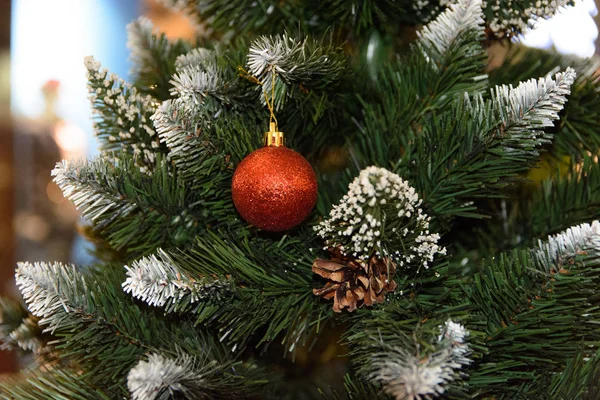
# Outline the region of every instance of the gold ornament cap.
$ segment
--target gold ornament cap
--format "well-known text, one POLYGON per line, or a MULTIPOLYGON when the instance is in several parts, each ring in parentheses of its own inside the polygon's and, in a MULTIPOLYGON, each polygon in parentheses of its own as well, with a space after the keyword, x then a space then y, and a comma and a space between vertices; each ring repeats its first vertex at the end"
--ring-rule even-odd
POLYGON ((270 123, 270 132, 265 132, 264 137, 265 146, 270 147, 285 147, 285 143, 284 136, 283 132, 278 131, 278 128, 276 122, 272 121, 270 123))

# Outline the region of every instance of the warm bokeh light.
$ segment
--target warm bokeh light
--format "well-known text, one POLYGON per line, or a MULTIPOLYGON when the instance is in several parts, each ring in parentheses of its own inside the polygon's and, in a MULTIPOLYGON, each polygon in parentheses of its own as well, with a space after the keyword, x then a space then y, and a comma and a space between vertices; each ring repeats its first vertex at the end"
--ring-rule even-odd
POLYGON ((61 152, 62 159, 71 159, 85 157, 87 146, 87 140, 86 133, 78 125, 64 121, 59 121, 55 126, 53 136, 61 152))
MULTIPOLYGON (((94 55, 106 67, 123 78, 127 78, 129 52, 126 48, 126 24, 139 15, 140 6, 138 1, 106 0, 13 0, 11 27, 11 110, 16 115, 27 118, 37 118, 44 111, 45 101, 40 89, 50 80, 60 81, 60 92, 56 102, 56 114, 60 118, 74 123, 86 132, 89 142, 93 140, 90 108, 86 86, 87 82, 83 60, 85 56, 94 55)), ((97 145, 92 143, 88 147, 90 154, 94 153, 97 145)))

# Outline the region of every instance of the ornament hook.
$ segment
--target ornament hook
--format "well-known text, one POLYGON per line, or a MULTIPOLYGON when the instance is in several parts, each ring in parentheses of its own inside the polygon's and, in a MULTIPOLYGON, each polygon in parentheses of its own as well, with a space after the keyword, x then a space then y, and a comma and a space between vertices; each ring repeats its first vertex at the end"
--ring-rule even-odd
POLYGON ((276 121, 270 121, 270 128, 269 132, 265 132, 264 137, 264 145, 267 146, 281 147, 285 147, 285 143, 284 136, 283 132, 278 131, 277 125, 276 121))
POLYGON ((266 104, 270 114, 270 130, 264 134, 264 146, 285 147, 284 133, 278 130, 278 123, 274 111, 276 76, 275 68, 271 70, 272 81, 271 84, 271 97, 270 101, 265 88, 264 82, 262 82, 255 77, 251 75, 241 67, 238 67, 241 76, 253 82, 262 86, 266 104))

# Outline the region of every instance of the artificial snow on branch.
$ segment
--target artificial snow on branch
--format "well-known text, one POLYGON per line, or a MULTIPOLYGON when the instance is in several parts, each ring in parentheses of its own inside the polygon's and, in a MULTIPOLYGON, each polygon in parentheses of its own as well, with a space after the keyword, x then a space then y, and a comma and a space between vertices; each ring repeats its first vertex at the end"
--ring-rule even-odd
POLYGON ((98 158, 88 162, 84 160, 78 161, 70 161, 64 160, 58 163, 51 173, 54 181, 61 189, 65 198, 69 199, 84 215, 92 221, 99 220, 104 214, 126 216, 138 209, 138 205, 130 201, 123 201, 123 195, 114 184, 103 185, 102 180, 110 181, 113 164, 98 158), (114 191, 107 190, 110 186, 114 191))
POLYGON ((41 330, 35 317, 29 316, 23 320, 20 326, 9 334, 10 342, 17 344, 21 349, 35 353, 39 353, 43 347, 43 343, 39 336, 41 331, 41 330))
POLYGON ((428 53, 437 59, 446 54, 460 36, 469 31, 476 31, 479 35, 483 35, 484 27, 484 23, 482 5, 482 0, 460 0, 455 3, 451 3, 447 9, 443 12, 433 21, 428 24, 418 33, 419 37, 419 43, 424 46, 428 53))
POLYGON ((173 87, 170 94, 175 97, 179 97, 184 104, 188 104, 191 112, 193 108, 203 104, 206 97, 211 96, 217 99, 222 103, 232 105, 236 103, 237 85, 233 82, 228 82, 224 80, 218 67, 210 62, 204 66, 196 65, 190 65, 181 69, 176 73, 171 81, 173 87))
POLYGON ((558 114, 564 106, 570 93, 570 88, 576 77, 575 69, 568 68, 563 72, 556 73, 555 80, 548 76, 537 80, 533 79, 521 83, 515 88, 510 85, 497 86, 490 91, 494 106, 494 111, 502 122, 499 134, 504 145, 510 147, 525 147, 520 144, 525 137, 534 142, 536 146, 549 142, 551 136, 544 132, 545 128, 552 127, 555 120, 559 118, 558 114))
POLYGON ((162 142, 169 148, 170 157, 177 167, 178 174, 186 181, 190 182, 193 189, 201 185, 200 181, 216 168, 220 168, 224 160, 224 156, 217 147, 213 145, 208 134, 213 126, 212 121, 206 119, 204 115, 199 111, 194 102, 186 102, 181 99, 171 99, 162 103, 152 117, 154 124, 162 142))
POLYGON ((146 360, 140 360, 137 365, 130 370, 127 379, 127 386, 134 400, 149 400, 161 398, 168 393, 171 396, 181 395, 187 398, 208 399, 208 393, 204 393, 203 388, 206 383, 203 374, 195 371, 196 367, 194 359, 186 354, 182 354, 176 359, 167 358, 159 354, 152 353, 148 356, 146 360))
POLYGON ((440 334, 435 344, 435 352, 423 357, 419 354, 419 350, 402 348, 397 346, 387 346, 385 351, 372 354, 372 365, 374 369, 369 378, 382 384, 384 391, 398 400, 415 400, 430 399, 446 393, 446 385, 465 373, 461 370, 473 361, 469 358, 470 346, 465 342, 470 333, 465 327, 449 320, 440 329, 440 334))
MULTIPOLYGON (((165 248, 171 245, 179 245, 204 227, 199 221, 194 209, 185 202, 189 192, 178 178, 174 176, 172 167, 163 162, 156 166, 152 178, 139 171, 131 158, 121 154, 117 162, 112 162, 99 157, 89 161, 63 162, 57 164, 52 174, 65 197, 75 204, 89 220, 95 229, 116 249, 127 246, 142 254, 147 254, 160 246, 165 248)), ((207 217, 213 217, 214 212, 207 217)), ((197 207, 202 206, 196 202, 197 207)))
POLYGON ((180 398, 204 400, 231 398, 256 398, 256 390, 261 386, 260 382, 248 382, 244 378, 228 373, 228 369, 232 369, 232 364, 228 362, 219 362, 209 359, 207 355, 194 356, 178 351, 175 357, 165 355, 154 352, 149 354, 130 370, 127 377, 127 385, 133 400, 150 400, 168 398, 180 398))
POLYGON ((177 57, 189 50, 189 44, 182 40, 170 41, 164 33, 157 32, 152 22, 146 17, 142 16, 127 26, 128 39, 127 45, 131 52, 131 59, 133 66, 131 71, 136 87, 143 92, 161 100, 168 99, 170 85, 169 80, 175 71, 175 62, 177 57))
POLYGON ((425 214, 421 207, 422 201, 414 188, 399 176, 383 168, 372 166, 361 171, 358 177, 350 184, 348 193, 344 196, 338 205, 334 206, 328 217, 315 227, 316 233, 326 241, 325 249, 338 246, 343 253, 368 261, 374 255, 382 258, 391 257, 401 267, 415 264, 427 268, 437 254, 445 255, 446 249, 438 245, 439 234, 429 232, 430 217, 425 214))
POLYGON ((19 262, 17 267, 15 276, 16 284, 28 306, 29 311, 34 315, 41 318, 39 322, 40 325, 48 324, 57 311, 62 310, 68 313, 74 309, 65 299, 61 292, 76 292, 81 285, 85 286, 81 276, 73 265, 66 265, 58 262, 52 263, 39 263, 19 262))
POLYGON ((177 70, 183 69, 189 66, 197 66, 210 64, 215 62, 216 55, 214 51, 209 49, 203 48, 194 48, 187 53, 182 55, 178 56, 175 62, 175 66, 177 70))
POLYGON ((182 271, 177 266, 164 251, 159 250, 157 255, 148 256, 136 261, 125 268, 127 272, 127 278, 123 285, 124 291, 152 306, 165 307, 168 312, 185 310, 191 307, 196 303, 207 300, 219 301, 231 291, 231 282, 227 280, 208 278, 195 279, 182 271))
POLYGON ((553 268, 560 269, 566 260, 591 250, 600 253, 600 221, 594 221, 590 224, 586 223, 572 227, 563 232, 551 236, 545 241, 539 240, 537 248, 534 253, 541 264, 548 270, 553 268))
POLYGON ((141 95, 136 88, 119 78, 114 74, 109 75, 106 69, 100 70, 100 63, 90 56, 83 60, 87 70, 89 96, 92 106, 92 111, 94 122, 94 131, 102 143, 102 147, 105 153, 120 151, 133 154, 141 171, 147 173, 151 173, 160 144, 158 137, 150 122, 150 117, 156 109, 157 104, 148 96, 141 95))
POLYGON ((306 88, 323 88, 339 80, 346 70, 346 62, 340 50, 332 45, 326 45, 310 39, 299 40, 284 34, 275 36, 261 36, 254 41, 249 49, 248 62, 249 73, 263 83, 262 89, 267 93, 271 93, 272 81, 273 72, 285 82, 301 84, 306 88))
POLYGON ((41 330, 38 325, 36 318, 29 315, 17 301, 4 298, 0 298, 0 349, 8 350, 18 348, 36 353, 42 349, 43 343, 39 337, 41 330))

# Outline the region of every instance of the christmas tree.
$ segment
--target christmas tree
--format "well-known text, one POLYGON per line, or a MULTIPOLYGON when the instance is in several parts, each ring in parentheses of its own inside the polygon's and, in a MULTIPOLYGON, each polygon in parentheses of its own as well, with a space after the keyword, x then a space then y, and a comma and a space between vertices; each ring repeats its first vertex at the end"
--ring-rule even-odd
POLYGON ((573 1, 447 0, 434 1, 382 0, 269 1, 164 0, 165 5, 184 12, 204 27, 196 42, 170 40, 143 17, 127 26, 134 67, 130 84, 101 67, 92 56, 84 60, 101 155, 86 161, 62 161, 52 172, 55 181, 90 223, 85 229, 97 245, 98 265, 78 266, 49 262, 17 264, 16 281, 27 307, 7 298, 0 303, 2 345, 34 353, 36 363, 0 386, 5 399, 258 399, 363 398, 594 399, 600 398, 600 225, 596 220, 600 215, 600 102, 596 62, 523 47, 510 40, 573 1), (488 50, 501 45, 508 49, 500 66, 488 67, 488 50))

